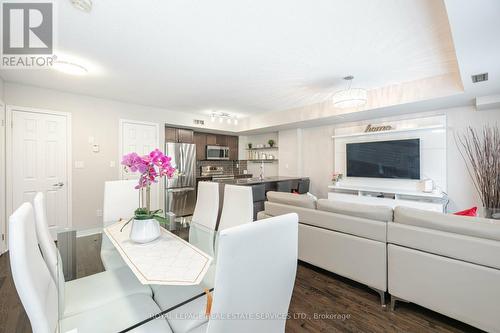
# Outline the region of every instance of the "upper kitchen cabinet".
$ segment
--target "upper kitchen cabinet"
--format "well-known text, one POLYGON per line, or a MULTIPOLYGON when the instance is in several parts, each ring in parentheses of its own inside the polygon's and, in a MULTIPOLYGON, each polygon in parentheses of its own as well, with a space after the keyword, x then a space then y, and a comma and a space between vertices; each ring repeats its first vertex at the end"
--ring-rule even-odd
POLYGON ((207 134, 198 132, 194 132, 194 142, 196 145, 196 159, 199 160, 206 160, 206 156, 207 134))
POLYGON ((220 146, 228 146, 228 139, 227 141, 228 136, 224 135, 216 135, 216 144, 220 146))
POLYGON ((176 128, 170 127, 166 127, 165 130, 165 140, 166 142, 187 143, 194 143, 194 131, 189 129, 176 128))
POLYGON ((229 148, 229 159, 232 160, 238 160, 238 137, 236 136, 226 136, 227 141, 227 145, 229 148))
POLYGON ((206 134, 206 144, 209 145, 217 145, 217 135, 213 134, 206 134))
POLYGON ((194 143, 194 132, 193 130, 185 129, 178 129, 178 142, 185 143, 194 143))

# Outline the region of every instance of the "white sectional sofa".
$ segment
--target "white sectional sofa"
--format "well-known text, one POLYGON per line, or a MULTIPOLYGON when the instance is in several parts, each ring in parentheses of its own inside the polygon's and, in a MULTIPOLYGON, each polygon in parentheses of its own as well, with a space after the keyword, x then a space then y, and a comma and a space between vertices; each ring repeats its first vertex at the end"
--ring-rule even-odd
POLYGON ((397 206, 394 211, 394 222, 388 223, 388 290, 391 295, 391 308, 394 308, 395 301, 402 300, 412 302, 459 320, 489 332, 500 332, 500 222, 481 218, 456 216, 397 206))
POLYGON ((258 219, 294 212, 299 215, 299 259, 303 261, 364 284, 379 292, 383 305, 384 303, 384 294, 387 289, 387 261, 386 244, 387 222, 392 221, 393 211, 390 207, 355 204, 324 199, 315 200, 309 196, 277 192, 268 192, 264 211, 258 214, 258 219))
POLYGON ((364 284, 378 291, 383 299, 384 291, 388 291, 391 296, 391 309, 399 301, 415 303, 489 332, 500 332, 500 221, 481 218, 450 215, 400 206, 395 208, 357 204, 321 199, 316 201, 309 196, 275 192, 268 192, 264 210, 258 214, 258 219, 294 212, 299 215, 299 259, 364 284))

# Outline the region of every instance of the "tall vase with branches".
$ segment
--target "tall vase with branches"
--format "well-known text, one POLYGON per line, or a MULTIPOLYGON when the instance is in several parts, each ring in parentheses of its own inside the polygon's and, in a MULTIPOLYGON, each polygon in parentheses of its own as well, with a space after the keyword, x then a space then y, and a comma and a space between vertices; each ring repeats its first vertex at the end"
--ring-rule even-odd
POLYGON ((475 187, 478 192, 485 210, 486 217, 497 217, 500 211, 500 128, 496 125, 486 125, 481 129, 474 128, 469 126, 466 131, 456 135, 455 138, 460 152, 466 163, 468 171, 475 187))

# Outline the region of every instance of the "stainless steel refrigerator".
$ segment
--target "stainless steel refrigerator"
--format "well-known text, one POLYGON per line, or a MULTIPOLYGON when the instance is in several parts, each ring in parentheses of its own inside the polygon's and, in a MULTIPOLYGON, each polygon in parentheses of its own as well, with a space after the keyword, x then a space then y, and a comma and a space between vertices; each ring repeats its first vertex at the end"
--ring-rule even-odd
POLYGON ((184 143, 166 143, 165 148, 165 154, 172 158, 171 164, 177 169, 177 174, 173 178, 165 180, 165 213, 172 212, 177 216, 188 216, 193 214, 196 201, 196 178, 195 174, 196 164, 196 145, 184 143))

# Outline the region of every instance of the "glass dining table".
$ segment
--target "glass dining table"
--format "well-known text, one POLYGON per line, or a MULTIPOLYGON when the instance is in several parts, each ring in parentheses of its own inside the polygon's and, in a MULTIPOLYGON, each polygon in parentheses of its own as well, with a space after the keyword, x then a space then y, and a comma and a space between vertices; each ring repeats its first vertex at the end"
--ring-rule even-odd
MULTIPOLYGON (((146 289, 150 287, 155 295, 155 300, 158 304, 154 313, 150 311, 146 314, 137 316, 133 319, 129 318, 121 324, 116 332, 127 332, 145 325, 154 320, 162 317, 166 318, 170 312, 213 291, 215 267, 215 251, 217 232, 200 224, 193 223, 189 220, 179 218, 172 222, 161 223, 161 235, 159 239, 145 244, 134 243, 129 238, 130 226, 122 228, 125 221, 118 222, 113 225, 106 227, 101 236, 97 234, 80 237, 76 230, 64 230, 57 233, 57 247, 59 251, 58 262, 59 322, 59 332, 81 332, 76 325, 68 325, 68 318, 75 314, 67 313, 68 302, 76 302, 67 298, 72 293, 68 293, 68 284, 75 284, 76 280, 98 272, 96 270, 104 270, 100 255, 102 244, 108 242, 113 244, 116 255, 120 255, 127 267, 130 271, 127 275, 134 274, 137 279, 146 289), (167 302, 157 302, 155 290, 161 290, 162 287, 171 288, 182 288, 188 292, 176 293, 174 299, 167 302)), ((93 300, 89 303, 99 304, 99 300, 93 300)), ((99 326, 93 332, 99 332, 99 326)), ((98 282, 95 288, 99 288, 98 282)))

